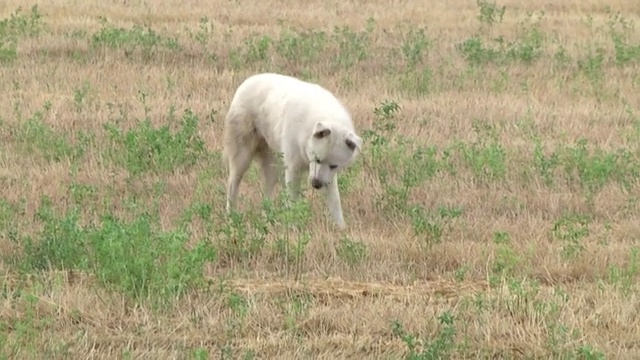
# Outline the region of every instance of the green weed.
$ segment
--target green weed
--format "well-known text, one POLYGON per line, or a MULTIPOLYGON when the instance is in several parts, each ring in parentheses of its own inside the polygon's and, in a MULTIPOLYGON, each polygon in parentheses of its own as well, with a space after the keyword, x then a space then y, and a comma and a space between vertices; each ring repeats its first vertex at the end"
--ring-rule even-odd
POLYGON ((491 3, 485 0, 477 0, 476 3, 479 9, 478 19, 482 24, 492 25, 496 23, 501 23, 503 19, 506 10, 506 6, 499 7, 495 1, 491 3))
POLYGON ((57 215, 50 200, 44 197, 37 212, 37 220, 44 225, 35 237, 19 237, 19 241, 23 246, 23 253, 7 259, 27 273, 44 271, 53 269, 62 270, 74 269, 93 273, 101 285, 108 289, 123 292, 134 300, 142 302, 149 301, 154 305, 166 305, 195 287, 205 285, 202 271, 204 264, 216 260, 216 252, 207 241, 202 241, 187 249, 190 238, 189 233, 182 229, 167 231, 160 230, 156 219, 145 213, 140 214, 131 221, 125 221, 108 213, 102 215, 99 222, 86 224, 81 221, 79 208, 72 208, 61 216, 57 215))
POLYGON ((2 356, 7 358, 20 357, 26 354, 34 354, 40 352, 36 344, 41 337, 41 332, 49 327, 54 320, 51 316, 40 314, 38 307, 41 298, 28 291, 20 291, 5 299, 15 305, 19 304, 23 308, 19 317, 6 317, 0 325, 0 343, 2 351, 2 356), (5 334, 12 333, 11 338, 5 338, 5 334))
MULTIPOLYGON (((489 39, 483 34, 485 29, 481 28, 479 33, 456 45, 456 49, 470 66, 479 66, 491 63, 501 65, 515 63, 531 64, 538 60, 543 54, 545 36, 539 23, 544 15, 541 11, 538 18, 534 18, 534 13, 529 13, 526 19, 520 23, 513 39, 507 39, 502 36, 489 39)), ((479 19, 485 24, 493 25, 498 18, 500 23, 504 14, 504 7, 500 10, 493 4, 483 1, 477 1, 480 8, 479 19)))
POLYGON ((408 360, 424 360, 447 359, 451 358, 456 346, 455 338, 456 334, 456 329, 454 325, 455 318, 450 312, 445 312, 437 317, 440 324, 440 329, 432 339, 420 339, 417 335, 408 333, 404 329, 401 323, 397 322, 393 322, 393 335, 401 339, 407 347, 408 353, 404 358, 408 360))
POLYGON ((614 56, 615 62, 619 67, 640 60, 640 42, 636 44, 629 43, 628 37, 629 33, 633 33, 634 28, 633 23, 627 20, 618 13, 610 16, 608 23, 610 36, 614 46, 615 55, 614 56), (616 29, 616 25, 620 25, 621 30, 616 29))
POLYGON ((551 187, 554 183, 554 169, 559 165, 560 161, 559 155, 555 152, 549 155, 545 155, 543 147, 538 139, 535 140, 534 155, 534 167, 537 173, 537 174, 541 176, 545 185, 551 187))
POLYGON ((608 182, 617 180, 623 184, 628 182, 628 178, 636 178, 637 172, 633 168, 624 163, 631 159, 623 153, 607 152, 601 149, 589 150, 586 139, 580 139, 575 146, 565 146, 562 151, 563 155, 561 159, 565 172, 566 177, 569 182, 577 182, 584 192, 586 201, 588 205, 593 206, 593 198, 608 182))
POLYGON ((425 147, 414 144, 411 140, 399 135, 394 135, 396 115, 400 110, 400 106, 395 101, 385 101, 373 110, 376 120, 372 129, 363 130, 363 138, 369 145, 370 158, 364 161, 370 162, 369 166, 376 169, 380 183, 384 184, 385 190, 377 202, 378 206, 394 215, 405 213, 410 209, 409 202, 411 190, 419 186, 425 181, 433 177, 441 167, 440 161, 437 157, 437 151, 435 147, 425 147), (392 173, 386 169, 395 169, 392 173), (388 166, 392 161, 395 166, 388 166))
POLYGON ((577 60, 577 65, 582 74, 587 78, 593 90, 597 95, 602 93, 602 89, 604 77, 605 56, 606 52, 603 47, 598 47, 594 50, 590 49, 584 58, 577 60))
POLYGON ((67 135, 55 130, 45 122, 45 118, 48 112, 49 105, 45 104, 43 110, 35 112, 32 116, 21 123, 17 129, 13 129, 14 139, 20 147, 24 151, 28 154, 37 154, 47 161, 59 162, 64 160, 68 160, 74 162, 82 158, 88 148, 92 145, 94 137, 90 134, 81 131, 77 132, 75 144, 71 142, 67 135))
POLYGON ((424 57, 431 46, 432 42, 426 35, 426 29, 421 28, 417 29, 411 28, 404 34, 403 34, 400 46, 406 65, 408 69, 415 69, 416 65, 422 64, 424 57))
POLYGON ((259 36, 248 38, 244 40, 244 46, 239 46, 231 51, 229 53, 229 58, 231 63, 234 68, 240 69, 255 63, 263 63, 269 61, 269 49, 271 48, 273 41, 270 37, 265 35, 266 36, 259 36))
MULTIPOLYGON (((273 223, 253 211, 247 211, 243 213, 239 212, 232 212, 229 216, 225 223, 216 230, 216 238, 221 260, 233 259, 238 260, 250 260, 261 253, 263 249, 268 236, 273 230, 273 223)), ((207 219, 204 215, 202 219, 207 219)))
POLYGON ((83 83, 81 87, 74 90, 74 102, 77 112, 81 112, 86 101, 90 88, 90 84, 87 82, 83 82, 83 83))
POLYGON ((356 265, 361 263, 367 259, 368 252, 367 249, 367 245, 363 242, 351 240, 348 238, 342 237, 339 242, 336 250, 337 250, 338 257, 350 265, 356 265))
POLYGON ((476 140, 469 144, 459 141, 455 142, 453 147, 460 156, 463 163, 472 170, 473 173, 479 181, 486 183, 504 179, 507 172, 507 154, 505 148, 499 143, 497 130, 489 122, 481 121, 474 121, 473 128, 477 135, 476 140))
POLYGON ((373 18, 369 18, 365 26, 365 30, 361 32, 356 32, 345 26, 340 27, 335 26, 331 37, 338 46, 338 54, 336 58, 336 65, 343 69, 349 69, 364 60, 368 59, 371 46, 371 35, 374 29, 375 22, 373 18))
POLYGON ((21 38, 38 36, 42 31, 44 27, 42 21, 42 16, 37 5, 33 5, 28 14, 23 13, 22 7, 19 7, 7 18, 0 20, 0 62, 5 63, 14 61, 18 57, 17 49, 18 43, 21 38))
POLYGON ((197 134, 198 117, 190 109, 186 109, 179 123, 179 129, 175 132, 171 131, 168 124, 157 128, 152 127, 150 119, 139 120, 135 128, 125 131, 118 128, 115 123, 106 123, 105 128, 113 146, 108 150, 110 159, 115 163, 127 169, 133 176, 147 172, 170 172, 182 167, 188 167, 195 164, 206 155, 203 139, 197 134))
POLYGON ((297 335, 303 335, 300 330, 299 327, 308 314, 313 300, 309 297, 302 294, 300 295, 294 295, 285 297, 279 304, 283 313, 284 323, 284 330, 291 332, 297 335))
POLYGON ((274 207, 272 202, 264 201, 263 205, 270 223, 278 224, 279 231, 276 232, 276 242, 275 240, 276 251, 285 263, 287 277, 293 272, 295 279, 299 279, 302 274, 302 267, 304 262, 306 251, 306 247, 312 238, 312 234, 307 230, 307 226, 311 218, 311 211, 310 204, 305 198, 291 199, 288 192, 283 191, 278 198, 278 207, 274 207))
POLYGON ((490 278, 490 282, 492 286, 497 286, 501 281, 514 275, 518 267, 522 261, 522 258, 518 254, 511 246, 511 238, 508 232, 498 231, 494 233, 493 241, 496 246, 496 250, 495 259, 492 268, 493 274, 490 278))
POLYGON ((206 58, 213 60, 217 60, 218 57, 216 53, 209 48, 209 45, 212 37, 216 30, 212 22, 206 16, 200 18, 198 24, 198 28, 195 32, 191 29, 187 29, 187 34, 188 32, 190 38, 198 43, 202 48, 206 58))
POLYGON ((275 49, 277 54, 290 61, 303 65, 310 65, 318 61, 327 49, 329 38, 325 32, 321 31, 298 31, 290 29, 282 29, 280 36, 275 43, 275 49))
POLYGON ((439 243, 441 242, 444 230, 444 225, 440 219, 431 216, 429 212, 419 205, 415 205, 409 208, 407 212, 411 220, 412 226, 415 236, 421 240, 421 244, 428 246, 439 243))
POLYGON ((553 223, 552 234, 555 239, 563 242, 562 252, 562 256, 566 258, 573 258, 579 255, 585 248, 581 241, 590 234, 589 225, 591 221, 589 216, 582 214, 569 213, 562 216, 553 223))
POLYGON ((129 57, 137 50, 142 51, 143 56, 146 58, 153 56, 157 51, 162 49, 171 50, 177 50, 179 46, 176 38, 165 38, 149 27, 143 27, 139 25, 134 25, 131 29, 127 29, 109 24, 106 18, 100 16, 101 28, 91 36, 91 47, 98 50, 109 49, 123 49, 126 56, 129 57))
POLYGON ((618 289, 623 295, 628 296, 633 294, 637 291, 636 282, 637 277, 640 272, 638 254, 638 247, 633 247, 630 252, 628 262, 626 266, 614 265, 609 265, 608 268, 607 281, 618 289))

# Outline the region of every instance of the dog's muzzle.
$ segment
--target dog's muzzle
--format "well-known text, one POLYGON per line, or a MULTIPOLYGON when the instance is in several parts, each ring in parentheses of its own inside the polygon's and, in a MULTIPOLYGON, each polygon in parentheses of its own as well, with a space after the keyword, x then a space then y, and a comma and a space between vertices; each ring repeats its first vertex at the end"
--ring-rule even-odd
POLYGON ((317 179, 312 179, 311 184, 313 188, 318 189, 322 188, 323 185, 321 181, 317 179))

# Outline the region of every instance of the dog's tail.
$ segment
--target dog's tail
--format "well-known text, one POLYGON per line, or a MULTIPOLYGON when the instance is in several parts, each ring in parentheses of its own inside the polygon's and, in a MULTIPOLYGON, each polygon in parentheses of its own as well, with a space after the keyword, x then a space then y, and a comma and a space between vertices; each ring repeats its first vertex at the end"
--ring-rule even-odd
POLYGON ((245 151, 254 152, 258 143, 254 125, 249 115, 245 110, 240 107, 231 106, 224 120, 223 141, 224 144, 222 154, 222 161, 228 166, 237 157, 240 152, 245 151))

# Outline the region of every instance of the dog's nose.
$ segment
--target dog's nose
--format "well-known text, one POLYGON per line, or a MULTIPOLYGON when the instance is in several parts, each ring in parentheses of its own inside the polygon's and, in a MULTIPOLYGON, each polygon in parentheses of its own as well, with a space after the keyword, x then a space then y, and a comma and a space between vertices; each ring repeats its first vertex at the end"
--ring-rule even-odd
POLYGON ((320 189, 322 186, 322 182, 320 180, 316 179, 312 179, 311 183, 312 187, 316 189, 320 189))

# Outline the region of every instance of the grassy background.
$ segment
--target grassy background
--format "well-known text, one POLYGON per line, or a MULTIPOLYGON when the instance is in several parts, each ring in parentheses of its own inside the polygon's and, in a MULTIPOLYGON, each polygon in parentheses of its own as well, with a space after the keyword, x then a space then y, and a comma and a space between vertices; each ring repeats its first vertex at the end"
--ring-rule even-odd
POLYGON ((446 1, 425 5, 419 1, 259 1, 85 1, 53 0, 32 7, 19 0, 7 0, 0 7, 0 358, 243 358, 346 358, 399 359, 485 358, 638 359, 640 328, 638 285, 640 142, 640 42, 638 5, 632 1, 446 1), (223 213, 226 172, 220 160, 222 120, 235 89, 248 75, 264 71, 282 72, 321 83, 346 103, 365 142, 362 158, 339 178, 348 230, 338 233, 327 215, 322 196, 307 189, 307 197, 290 209, 261 201, 259 173, 254 165, 241 188, 240 213, 229 218, 223 213))

